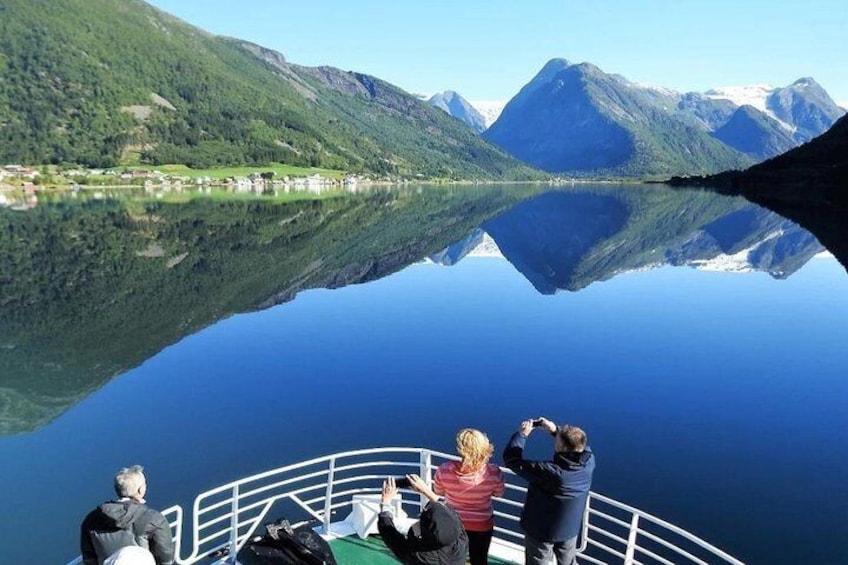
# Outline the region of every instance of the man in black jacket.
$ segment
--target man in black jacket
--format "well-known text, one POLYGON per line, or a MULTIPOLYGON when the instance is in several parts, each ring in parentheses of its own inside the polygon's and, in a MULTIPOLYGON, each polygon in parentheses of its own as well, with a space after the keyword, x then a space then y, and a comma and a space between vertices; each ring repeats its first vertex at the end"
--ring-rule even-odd
POLYGON ((520 523, 525 536, 525 557, 527 565, 541 565, 549 561, 552 553, 556 556, 557 565, 572 565, 576 563, 577 541, 595 466, 595 459, 587 444, 586 434, 579 428, 567 425, 559 427, 546 418, 524 421, 510 440, 503 455, 506 466, 529 483, 520 523), (533 461, 524 459, 523 450, 527 438, 535 428, 543 428, 555 437, 555 453, 552 461, 533 461))
POLYGON ((140 546, 148 549, 153 555, 157 565, 171 565, 174 561, 174 545, 170 526, 161 513, 146 506, 144 498, 146 491, 146 480, 141 466, 135 466, 121 469, 116 475, 114 485, 119 500, 107 502, 101 505, 88 514, 81 525, 81 552, 84 565, 102 565, 109 556, 126 546, 140 546))
POLYGON ((468 552, 468 540, 459 518, 454 511, 438 500, 438 497, 418 475, 407 475, 412 489, 424 495, 429 501, 420 515, 419 521, 410 528, 406 536, 400 533, 395 526, 390 501, 399 493, 394 480, 391 476, 383 483, 380 511, 378 518, 378 528, 384 543, 400 561, 406 565, 465 565, 468 552))

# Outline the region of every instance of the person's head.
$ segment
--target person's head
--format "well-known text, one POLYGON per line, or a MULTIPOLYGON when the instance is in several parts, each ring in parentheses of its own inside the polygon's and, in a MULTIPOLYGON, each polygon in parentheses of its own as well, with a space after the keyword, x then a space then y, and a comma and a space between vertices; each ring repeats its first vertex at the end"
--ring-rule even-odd
POLYGON ((143 467, 139 465, 122 468, 116 475, 114 481, 114 486, 117 496, 123 498, 131 498, 139 500, 143 499, 147 489, 145 477, 143 473, 143 467))
POLYGON ((423 510, 418 521, 409 529, 407 536, 414 546, 423 551, 434 550, 454 545, 462 537, 463 527, 457 515, 445 505, 438 503, 430 503, 423 510))
POLYGON ((477 470, 488 462, 492 455, 494 450, 493 446, 486 435, 482 432, 475 429, 467 428, 459 431, 456 437, 456 445, 457 451, 462 459, 462 468, 470 470, 477 470))
POLYGON ((583 452, 587 444, 587 438, 586 434, 581 428, 564 424, 557 430, 556 439, 555 450, 560 453, 577 452, 583 452))

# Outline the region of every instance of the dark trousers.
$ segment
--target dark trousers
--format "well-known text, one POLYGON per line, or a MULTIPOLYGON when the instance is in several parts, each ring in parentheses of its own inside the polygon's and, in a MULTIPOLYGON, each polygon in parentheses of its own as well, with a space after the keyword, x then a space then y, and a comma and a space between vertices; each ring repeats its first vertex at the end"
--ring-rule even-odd
POLYGON ((487 565, 487 558, 493 534, 493 529, 486 531, 467 531, 470 561, 471 565, 487 565))
POLYGON ((545 565, 550 563, 552 557, 555 557, 557 565, 572 565, 576 564, 577 536, 566 541, 552 542, 547 542, 536 540, 525 534, 525 555, 526 565, 545 565))

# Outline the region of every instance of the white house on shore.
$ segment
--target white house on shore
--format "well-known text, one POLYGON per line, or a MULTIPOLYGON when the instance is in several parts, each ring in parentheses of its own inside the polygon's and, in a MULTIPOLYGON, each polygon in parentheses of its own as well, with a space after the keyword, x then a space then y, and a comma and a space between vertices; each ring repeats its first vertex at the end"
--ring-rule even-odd
POLYGON ((7 178, 19 178, 32 181, 39 176, 39 172, 37 170, 17 165, 7 165, 0 169, 0 180, 7 178))

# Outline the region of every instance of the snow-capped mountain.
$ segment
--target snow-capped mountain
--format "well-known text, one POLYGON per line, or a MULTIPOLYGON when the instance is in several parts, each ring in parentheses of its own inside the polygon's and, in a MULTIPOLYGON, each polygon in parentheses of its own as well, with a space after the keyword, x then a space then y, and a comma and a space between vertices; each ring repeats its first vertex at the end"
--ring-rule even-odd
POLYGON ((485 131, 498 119, 506 104, 507 100, 491 100, 469 101, 454 91, 448 90, 434 95, 416 94, 417 97, 465 122, 480 132, 485 131))
POLYGON ((493 238, 489 234, 484 232, 480 242, 468 253, 467 257, 483 257, 490 258, 505 259, 502 252, 493 238))
POLYGON ((758 85, 736 86, 728 86, 711 89, 703 93, 708 97, 714 99, 723 99, 728 100, 739 106, 749 105, 763 112, 768 112, 766 103, 768 98, 777 88, 767 84, 756 84, 758 85))
POLYGON ((455 264, 467 257, 483 257, 505 259, 497 244, 491 236, 482 229, 478 228, 471 232, 468 236, 437 253, 430 255, 427 259, 433 263, 445 266, 450 266, 455 264))
POLYGON ((471 105, 483 116, 487 130, 498 118, 506 105, 507 101, 505 100, 480 100, 476 101, 470 101, 471 105))
POLYGON ((472 104, 455 91, 448 90, 443 92, 435 94, 427 101, 430 105, 438 108, 469 125, 479 133, 483 131, 488 127, 485 123, 484 116, 480 114, 472 104))
POLYGON ((828 95, 824 89, 812 78, 804 77, 785 87, 775 87, 763 84, 757 85, 725 87, 710 90, 705 93, 708 98, 729 100, 740 107, 747 105, 755 108, 774 120, 794 138, 797 144, 808 141, 826 131, 844 112, 828 95))

